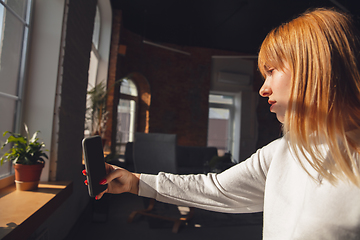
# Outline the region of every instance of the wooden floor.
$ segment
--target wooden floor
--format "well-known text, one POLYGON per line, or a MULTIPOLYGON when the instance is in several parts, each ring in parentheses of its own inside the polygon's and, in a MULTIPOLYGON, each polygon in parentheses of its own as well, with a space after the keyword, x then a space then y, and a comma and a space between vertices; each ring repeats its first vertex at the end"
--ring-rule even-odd
POLYGON ((157 223, 152 220, 145 217, 138 217, 131 223, 127 223, 127 219, 132 211, 143 208, 143 198, 128 193, 119 195, 110 195, 101 202, 103 199, 98 202, 90 201, 89 205, 80 218, 65 240, 81 239, 96 240, 140 239, 175 240, 180 239, 193 240, 191 239, 224 240, 238 239, 245 240, 262 240, 262 213, 248 214, 230 214, 216 213, 199 209, 195 209, 195 214, 192 220, 186 225, 182 225, 178 233, 172 233, 170 224, 164 223, 157 223))

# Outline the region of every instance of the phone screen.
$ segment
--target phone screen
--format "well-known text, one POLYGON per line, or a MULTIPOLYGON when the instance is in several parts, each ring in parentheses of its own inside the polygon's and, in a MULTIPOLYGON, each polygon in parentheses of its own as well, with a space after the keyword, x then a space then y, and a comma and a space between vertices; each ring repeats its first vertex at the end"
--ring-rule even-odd
POLYGON ((88 184, 88 189, 90 197, 94 197, 103 191, 107 189, 107 184, 101 186, 99 183, 106 175, 104 156, 102 142, 100 136, 94 136, 88 137, 83 139, 82 143, 84 156, 85 166, 87 174, 86 173, 88 184))

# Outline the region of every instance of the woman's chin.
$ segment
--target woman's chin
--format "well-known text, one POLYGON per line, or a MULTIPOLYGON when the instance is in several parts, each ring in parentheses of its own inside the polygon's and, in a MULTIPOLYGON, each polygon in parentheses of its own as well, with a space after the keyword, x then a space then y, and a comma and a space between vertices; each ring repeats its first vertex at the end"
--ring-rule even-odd
POLYGON ((276 115, 279 122, 283 124, 284 123, 284 119, 285 117, 281 115, 277 115, 279 114, 276 115))

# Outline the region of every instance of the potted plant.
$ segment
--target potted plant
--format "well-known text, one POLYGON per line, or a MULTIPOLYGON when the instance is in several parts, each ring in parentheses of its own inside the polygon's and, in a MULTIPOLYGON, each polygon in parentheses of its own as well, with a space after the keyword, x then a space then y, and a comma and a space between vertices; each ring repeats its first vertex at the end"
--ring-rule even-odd
POLYGON ((91 135, 99 135, 103 137, 103 133, 107 119, 108 112, 106 108, 107 96, 107 91, 104 82, 99 82, 101 83, 96 84, 91 90, 87 92, 89 97, 89 105, 90 105, 87 109, 87 119, 89 124, 91 125, 86 128, 90 131, 91 135))
POLYGON ((15 181, 17 190, 32 190, 37 189, 40 178, 41 173, 45 163, 44 158, 48 159, 48 156, 45 154, 43 149, 46 145, 42 142, 39 142, 39 138, 37 137, 38 131, 33 134, 31 138, 29 134, 28 127, 25 125, 26 136, 8 131, 4 132, 3 136, 8 134, 10 135, 0 149, 3 150, 8 144, 12 144, 12 147, 0 158, 1 166, 4 161, 10 161, 14 164, 15 174, 15 181))
POLYGON ((107 102, 108 92, 115 86, 121 83, 122 79, 118 80, 111 86, 107 89, 104 81, 97 84, 87 92, 88 97, 87 102, 85 129, 89 131, 90 135, 100 135, 103 140, 103 146, 105 145, 104 132, 106 128, 106 124, 108 117, 107 102))

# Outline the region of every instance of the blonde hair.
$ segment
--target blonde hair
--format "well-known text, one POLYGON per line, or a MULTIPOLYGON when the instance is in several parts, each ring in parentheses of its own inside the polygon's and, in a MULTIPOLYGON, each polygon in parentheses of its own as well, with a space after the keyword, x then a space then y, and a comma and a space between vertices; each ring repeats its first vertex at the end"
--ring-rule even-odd
MULTIPOLYGON (((259 54, 258 63, 259 69, 264 76, 269 67, 284 69, 284 64, 288 63, 291 73, 291 94, 283 125, 284 133, 289 140, 290 146, 298 160, 300 155, 304 156, 312 167, 324 178, 335 184, 339 179, 348 180, 360 187, 359 144, 349 130, 360 129, 360 75, 359 70, 360 52, 358 35, 350 17, 345 14, 329 9, 321 8, 306 12, 293 20, 274 29, 269 33, 262 44, 259 54), (328 149, 324 152, 324 143, 328 149)), ((300 161, 303 167, 307 171, 302 162, 300 161)))

